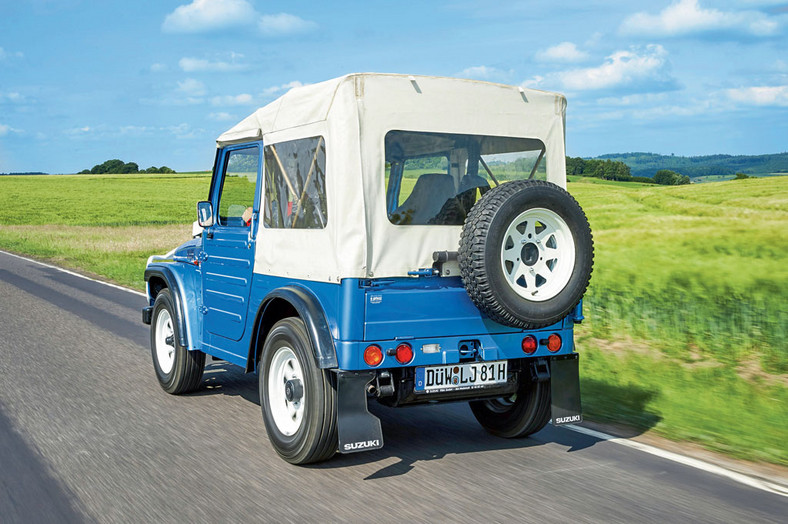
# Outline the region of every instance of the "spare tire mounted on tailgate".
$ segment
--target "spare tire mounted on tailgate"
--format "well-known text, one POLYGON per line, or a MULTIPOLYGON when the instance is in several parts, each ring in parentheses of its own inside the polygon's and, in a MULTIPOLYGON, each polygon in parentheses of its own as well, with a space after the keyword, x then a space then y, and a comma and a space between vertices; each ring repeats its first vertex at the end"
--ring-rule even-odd
POLYGON ((474 304, 491 319, 505 325, 528 329, 546 326, 560 321, 578 304, 588 286, 593 264, 593 241, 587 218, 576 200, 562 188, 549 182, 534 180, 520 180, 503 184, 487 192, 471 210, 463 227, 458 257, 463 283, 474 304))

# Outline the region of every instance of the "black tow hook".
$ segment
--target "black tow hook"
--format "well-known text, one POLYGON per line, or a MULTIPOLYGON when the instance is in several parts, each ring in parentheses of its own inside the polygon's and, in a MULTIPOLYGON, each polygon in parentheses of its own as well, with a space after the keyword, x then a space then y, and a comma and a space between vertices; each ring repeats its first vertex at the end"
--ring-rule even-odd
POLYGON ((288 402, 296 402, 300 400, 303 396, 303 387, 302 382, 298 379, 292 379, 285 382, 285 397, 288 402))

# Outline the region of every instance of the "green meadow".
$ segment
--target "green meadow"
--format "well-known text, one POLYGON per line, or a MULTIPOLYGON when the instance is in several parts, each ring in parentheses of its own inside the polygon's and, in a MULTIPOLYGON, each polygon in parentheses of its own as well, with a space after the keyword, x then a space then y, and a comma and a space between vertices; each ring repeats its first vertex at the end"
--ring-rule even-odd
MULTIPOLYGON (((672 439, 691 441, 738 457, 788 465, 788 232, 788 176, 667 187, 572 178, 567 187, 586 210, 595 236, 595 264, 590 289, 584 301, 585 322, 577 329, 584 411, 588 418, 652 431, 672 439)), ((210 177, 203 173, 166 175, 0 176, 0 249, 23 253, 97 275, 137 289, 143 289, 142 272, 148 255, 164 253, 189 238, 197 201, 206 198, 210 177)))

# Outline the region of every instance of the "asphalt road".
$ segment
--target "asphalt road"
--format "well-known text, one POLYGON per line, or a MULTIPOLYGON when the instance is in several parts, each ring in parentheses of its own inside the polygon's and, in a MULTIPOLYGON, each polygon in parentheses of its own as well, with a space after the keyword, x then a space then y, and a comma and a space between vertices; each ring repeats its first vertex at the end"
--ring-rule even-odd
POLYGON ((622 446, 550 426, 529 439, 510 441, 489 436, 477 425, 465 403, 398 409, 371 406, 382 421, 386 446, 378 451, 342 456, 314 467, 294 467, 280 460, 268 443, 260 413, 255 375, 245 375, 224 362, 208 364, 201 392, 177 398, 164 393, 153 376, 147 327, 140 322, 143 297, 0 253, 0 522, 409 522, 786 522, 788 498, 622 446))

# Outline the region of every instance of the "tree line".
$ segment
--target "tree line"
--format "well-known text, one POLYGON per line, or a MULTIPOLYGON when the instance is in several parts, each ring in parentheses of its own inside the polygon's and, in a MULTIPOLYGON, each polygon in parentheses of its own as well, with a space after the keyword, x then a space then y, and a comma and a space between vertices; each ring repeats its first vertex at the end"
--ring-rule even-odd
POLYGON ((788 152, 760 155, 729 155, 721 154, 690 157, 639 152, 630 152, 601 155, 596 159, 624 161, 631 168, 633 176, 641 175, 648 176, 659 170, 667 169, 686 175, 691 178, 703 176, 730 176, 740 172, 748 175, 770 173, 788 173, 788 152))
POLYGON ((567 175, 573 175, 598 178, 617 181, 649 183, 661 185, 681 185, 690 183, 690 178, 674 171, 665 169, 658 170, 653 177, 637 176, 632 176, 630 167, 622 161, 607 159, 584 159, 580 157, 566 157, 566 169, 567 175))
POLYGON ((152 166, 141 171, 138 164, 134 162, 124 162, 118 159, 112 159, 96 165, 89 169, 82 170, 77 174, 132 174, 137 173, 162 174, 175 173, 174 170, 166 166, 158 167, 152 166))

